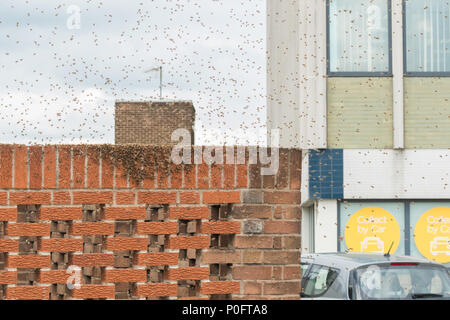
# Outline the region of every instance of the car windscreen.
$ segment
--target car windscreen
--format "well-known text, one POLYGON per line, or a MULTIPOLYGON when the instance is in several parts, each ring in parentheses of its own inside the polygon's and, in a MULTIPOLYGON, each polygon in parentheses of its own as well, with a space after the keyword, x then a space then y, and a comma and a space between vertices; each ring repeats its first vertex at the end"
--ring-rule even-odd
POLYGON ((355 270, 354 279, 356 283, 355 298, 364 300, 369 299, 431 299, 450 298, 450 278, 446 269, 437 265, 427 264, 403 263, 393 263, 389 264, 376 264, 362 267, 355 270))

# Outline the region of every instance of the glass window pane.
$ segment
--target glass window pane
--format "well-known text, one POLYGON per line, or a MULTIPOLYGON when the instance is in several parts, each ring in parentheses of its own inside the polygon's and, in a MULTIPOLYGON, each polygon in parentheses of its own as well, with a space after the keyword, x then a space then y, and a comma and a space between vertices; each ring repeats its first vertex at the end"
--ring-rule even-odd
POLYGON ((406 18, 406 48, 407 72, 450 72, 450 25, 449 21, 450 9, 450 1, 438 0, 405 0, 406 18))
POLYGON ((436 261, 440 263, 450 263, 450 202, 422 202, 418 201, 410 203, 410 217, 411 231, 410 235, 411 251, 412 256, 424 257, 430 260, 436 261))
POLYGON ((304 276, 309 266, 309 264, 307 263, 301 263, 301 275, 304 276))
POLYGON ((389 1, 385 0, 373 0, 369 1, 363 0, 329 0, 329 35, 330 45, 329 49, 330 67, 330 72, 389 72, 389 60, 390 56, 389 39, 389 1))
POLYGON ((305 278, 305 287, 303 291, 306 296, 313 297, 317 297, 323 295, 330 287, 334 282, 338 275, 338 270, 327 267, 328 266, 313 265, 310 271, 305 278))

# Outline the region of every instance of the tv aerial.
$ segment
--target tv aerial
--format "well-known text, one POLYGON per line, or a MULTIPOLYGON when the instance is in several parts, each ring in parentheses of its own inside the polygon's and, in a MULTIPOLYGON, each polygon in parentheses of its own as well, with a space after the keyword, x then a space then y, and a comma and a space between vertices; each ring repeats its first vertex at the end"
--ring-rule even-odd
POLYGON ((149 73, 157 71, 161 72, 160 73, 160 86, 159 84, 160 92, 160 100, 163 100, 162 90, 163 86, 162 81, 163 83, 162 66, 158 67, 156 67, 149 69, 143 72, 145 73, 149 73))

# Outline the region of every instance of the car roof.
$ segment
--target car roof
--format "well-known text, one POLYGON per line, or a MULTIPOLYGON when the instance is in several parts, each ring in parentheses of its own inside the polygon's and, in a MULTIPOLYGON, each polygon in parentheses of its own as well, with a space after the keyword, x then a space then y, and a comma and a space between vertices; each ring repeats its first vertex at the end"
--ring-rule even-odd
POLYGON ((355 268, 364 265, 381 263, 398 262, 405 262, 428 263, 439 265, 441 264, 422 258, 407 256, 402 256, 396 255, 386 256, 382 254, 368 253, 322 253, 320 254, 302 254, 301 258, 305 261, 309 261, 314 260, 314 263, 330 266, 342 267, 349 268, 355 268))

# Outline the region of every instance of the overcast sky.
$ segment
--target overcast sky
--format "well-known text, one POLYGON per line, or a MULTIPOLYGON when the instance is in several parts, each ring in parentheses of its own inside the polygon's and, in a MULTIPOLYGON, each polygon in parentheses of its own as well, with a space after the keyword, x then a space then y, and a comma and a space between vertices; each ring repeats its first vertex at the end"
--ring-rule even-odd
POLYGON ((164 99, 192 100, 196 108, 196 144, 255 144, 265 139, 266 100, 266 13, 265 0, 150 0, 106 1, 84 0, 57 1, 35 0, 1 0, 0 5, 0 143, 114 143, 114 101, 119 100, 150 100, 159 98, 159 73, 145 74, 145 70, 162 65, 164 69, 164 99))

